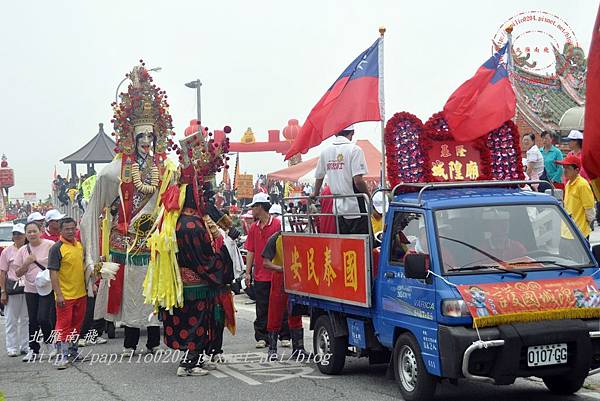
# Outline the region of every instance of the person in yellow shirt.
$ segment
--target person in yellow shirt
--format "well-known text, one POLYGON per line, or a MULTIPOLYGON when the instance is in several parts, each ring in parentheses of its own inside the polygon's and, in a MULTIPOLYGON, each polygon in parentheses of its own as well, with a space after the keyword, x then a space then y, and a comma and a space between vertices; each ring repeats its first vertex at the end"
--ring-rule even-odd
POLYGON ((69 354, 74 358, 78 355, 77 343, 79 335, 85 316, 87 301, 86 269, 84 265, 84 253, 82 244, 75 238, 77 223, 71 218, 67 217, 60 221, 60 240, 50 248, 47 267, 49 271, 56 302, 56 345, 59 356, 56 361, 57 369, 65 369, 70 365, 69 354))
POLYGON ((386 212, 389 208, 388 203, 388 199, 382 191, 380 191, 375 193, 372 200, 373 210, 371 216, 372 231, 374 235, 378 232, 383 231, 384 219, 384 207, 386 212))
MULTIPOLYGON (((578 156, 568 155, 564 160, 554 162, 564 166, 564 173, 565 177, 568 181, 565 186, 564 203, 565 209, 569 214, 582 234, 589 240, 589 236, 591 231, 591 222, 595 219, 594 197, 590 186, 587 180, 580 176, 581 162, 578 156)), ((561 237, 568 240, 574 239, 566 226, 561 229, 561 237)))

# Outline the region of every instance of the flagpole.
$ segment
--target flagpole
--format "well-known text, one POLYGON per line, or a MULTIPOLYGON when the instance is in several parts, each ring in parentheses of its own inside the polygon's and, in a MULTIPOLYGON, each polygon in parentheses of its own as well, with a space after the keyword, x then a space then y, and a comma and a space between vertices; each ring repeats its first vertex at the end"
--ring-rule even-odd
POLYGON ((513 25, 506 27, 505 31, 507 35, 507 44, 508 42, 507 49, 507 71, 509 80, 514 89, 513 75, 514 67, 514 62, 512 52, 512 37, 513 25))
MULTIPOLYGON (((379 55, 379 95, 380 97, 379 102, 381 118, 380 122, 381 126, 381 179, 380 188, 386 188, 387 184, 386 175, 386 153, 384 137, 385 127, 385 119, 384 96, 384 66, 383 41, 386 28, 382 26, 378 29, 381 37, 379 52, 378 57, 379 55)), ((385 201, 384 206, 385 208, 385 201)))

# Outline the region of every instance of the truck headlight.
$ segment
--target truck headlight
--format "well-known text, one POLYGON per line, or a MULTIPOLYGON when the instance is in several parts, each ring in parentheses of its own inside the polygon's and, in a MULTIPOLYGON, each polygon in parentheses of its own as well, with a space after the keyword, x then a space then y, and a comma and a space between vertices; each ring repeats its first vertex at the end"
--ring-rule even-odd
POLYGON ((464 300, 460 299, 447 299, 442 301, 442 315, 450 317, 461 317, 470 316, 470 313, 468 309, 467 305, 464 300))

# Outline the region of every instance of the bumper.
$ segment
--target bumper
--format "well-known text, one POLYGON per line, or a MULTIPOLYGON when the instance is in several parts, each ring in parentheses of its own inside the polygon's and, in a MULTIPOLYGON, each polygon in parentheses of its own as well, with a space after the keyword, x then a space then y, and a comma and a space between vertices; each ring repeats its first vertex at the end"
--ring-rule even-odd
POLYGON ((572 320, 562 320, 512 324, 480 329, 480 339, 475 330, 464 327, 440 326, 438 333, 439 339, 442 376, 448 378, 466 378, 479 381, 486 381, 498 384, 512 384, 517 377, 539 376, 538 377, 578 373, 588 375, 600 373, 600 326, 598 320, 588 321, 574 319, 572 320), (568 343, 568 356, 566 364, 532 367, 527 367, 527 349, 531 345, 568 343))

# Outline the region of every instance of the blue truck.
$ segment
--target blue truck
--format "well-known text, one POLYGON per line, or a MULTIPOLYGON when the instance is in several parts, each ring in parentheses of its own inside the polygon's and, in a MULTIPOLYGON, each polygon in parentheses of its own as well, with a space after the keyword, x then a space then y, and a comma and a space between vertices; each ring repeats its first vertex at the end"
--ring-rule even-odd
MULTIPOLYGON (((437 383, 446 380, 455 383, 462 379, 510 385, 519 377, 540 377, 552 393, 567 395, 578 391, 587 376, 600 372, 600 293, 598 289, 600 248, 591 248, 555 196, 521 189, 524 182, 480 181, 476 182, 403 184, 386 193, 390 201, 378 247, 372 244, 372 236, 354 235, 365 240, 367 288, 368 303, 359 304, 290 288, 288 275, 285 284, 292 308, 309 315, 315 353, 320 355, 318 367, 322 373, 333 375, 342 373, 346 357, 368 357, 371 363, 387 363, 396 380, 403 398, 412 401, 426 401, 434 398, 437 383), (476 324, 498 318, 500 309, 517 308, 528 302, 538 302, 535 313, 508 314, 495 324, 476 324), (548 309, 552 302, 563 305, 568 299, 576 300, 572 308, 548 309), (523 293, 511 295, 507 288, 521 288, 523 293), (584 288, 574 289, 573 283, 588 282, 584 288), (490 295, 490 285, 498 291, 490 295)), ((284 231, 284 255, 292 251, 286 247, 285 237, 300 234, 284 231)), ((328 234, 341 239, 345 235, 328 234)), ((317 237, 324 234, 305 234, 317 237)))

